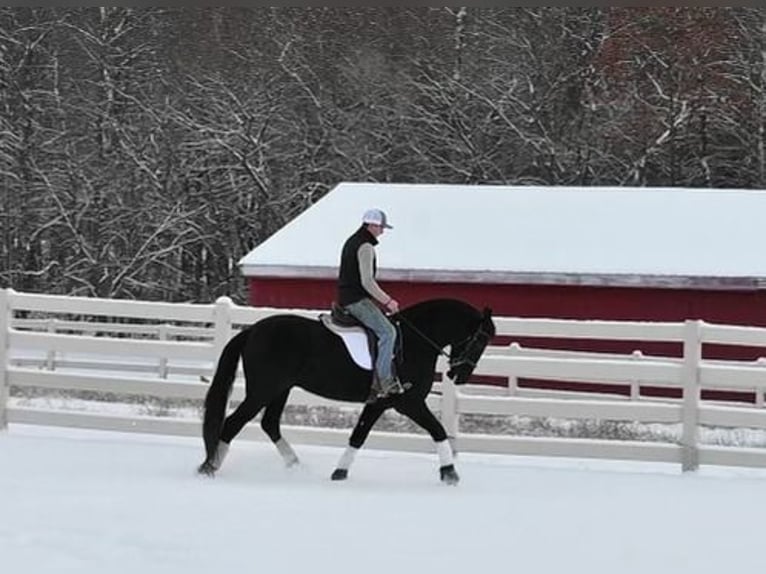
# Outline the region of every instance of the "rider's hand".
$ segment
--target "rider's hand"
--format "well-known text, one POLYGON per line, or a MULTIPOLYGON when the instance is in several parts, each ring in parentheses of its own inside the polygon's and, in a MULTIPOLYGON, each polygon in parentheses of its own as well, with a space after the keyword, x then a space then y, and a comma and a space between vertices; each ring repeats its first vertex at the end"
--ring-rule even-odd
POLYGON ((392 313, 397 313, 399 310, 399 305, 397 301, 395 299, 391 298, 386 305, 385 304, 386 309, 392 313))

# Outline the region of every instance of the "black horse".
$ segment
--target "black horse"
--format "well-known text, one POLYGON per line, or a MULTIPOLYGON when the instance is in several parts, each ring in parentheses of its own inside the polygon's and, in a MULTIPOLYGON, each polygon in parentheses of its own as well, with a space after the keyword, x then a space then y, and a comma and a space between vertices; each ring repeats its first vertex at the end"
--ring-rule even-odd
MULTIPOLYGON (((232 439, 265 407, 261 425, 289 466, 296 463, 298 457, 280 433, 280 419, 292 387, 297 386, 320 396, 341 401, 364 402, 369 396, 372 373, 353 362, 341 338, 328 330, 320 321, 290 314, 281 314, 265 318, 244 329, 230 340, 222 351, 214 377, 205 399, 203 430, 206 458, 197 471, 211 476, 220 468, 232 439), (243 362, 246 391, 244 400, 230 416, 224 416, 240 356, 243 362)), ((451 347, 448 376, 457 384, 466 384, 485 348, 496 332, 489 307, 481 311, 464 302, 452 299, 436 299, 422 302, 401 311, 391 318, 401 327, 401 362, 398 368, 399 379, 410 385, 405 393, 366 404, 350 437, 349 444, 332 476, 334 480, 345 479, 355 455, 366 439, 373 425, 384 411, 391 408, 408 417, 427 431, 435 442, 440 461, 440 480, 455 484, 459 479, 454 467, 452 451, 444 428, 428 407, 425 400, 433 384, 437 359, 447 345, 451 347)))

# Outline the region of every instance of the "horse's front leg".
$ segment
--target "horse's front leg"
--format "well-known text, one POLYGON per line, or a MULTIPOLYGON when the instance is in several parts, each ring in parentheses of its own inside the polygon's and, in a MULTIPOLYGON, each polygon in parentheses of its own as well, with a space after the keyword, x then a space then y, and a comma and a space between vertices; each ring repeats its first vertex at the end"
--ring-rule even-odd
POLYGON ((444 427, 427 406, 424 399, 417 397, 411 398, 404 396, 396 403, 394 408, 400 413, 408 417, 428 432, 434 441, 439 460, 440 479, 447 484, 454 485, 459 482, 459 476, 455 469, 454 463, 453 452, 444 427))
POLYGON ((355 458, 359 450, 367 438, 373 426, 387 407, 380 404, 383 400, 378 402, 366 405, 363 410, 353 430, 349 440, 349 445, 345 450, 331 476, 331 480, 343 480, 347 478, 349 469, 355 458))

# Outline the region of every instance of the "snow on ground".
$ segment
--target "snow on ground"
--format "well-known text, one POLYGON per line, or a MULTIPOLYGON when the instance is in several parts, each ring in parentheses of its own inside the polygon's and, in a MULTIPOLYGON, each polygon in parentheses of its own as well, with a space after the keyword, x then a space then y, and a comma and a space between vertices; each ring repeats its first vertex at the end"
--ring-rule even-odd
POLYGON ((457 464, 463 480, 457 488, 438 483, 435 456, 362 450, 347 482, 335 483, 328 478, 340 454, 340 449, 295 445, 303 464, 286 470, 271 444, 235 441, 225 466, 213 481, 193 472, 202 455, 201 440, 13 425, 0 435, 0 565, 4 573, 79 574, 235 572, 363 574, 424 572, 645 573, 762 573, 763 522, 766 515, 766 471, 711 468, 683 475, 676 465, 611 462, 461 454, 457 464))

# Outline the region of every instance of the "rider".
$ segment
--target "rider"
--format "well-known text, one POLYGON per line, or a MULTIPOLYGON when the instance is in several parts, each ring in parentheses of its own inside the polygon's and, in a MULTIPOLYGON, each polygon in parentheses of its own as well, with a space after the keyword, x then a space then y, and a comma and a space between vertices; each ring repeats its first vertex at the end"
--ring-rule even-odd
POLYGON ((369 209, 363 214, 361 227, 344 242, 341 254, 337 288, 337 303, 377 335, 377 357, 369 401, 404 392, 402 385, 394 376, 392 366, 396 333, 395 327, 382 311, 381 307, 392 313, 398 312, 400 304, 380 287, 375 278, 377 268, 376 263, 375 246, 385 229, 392 229, 387 220, 386 214, 381 209, 369 209))

